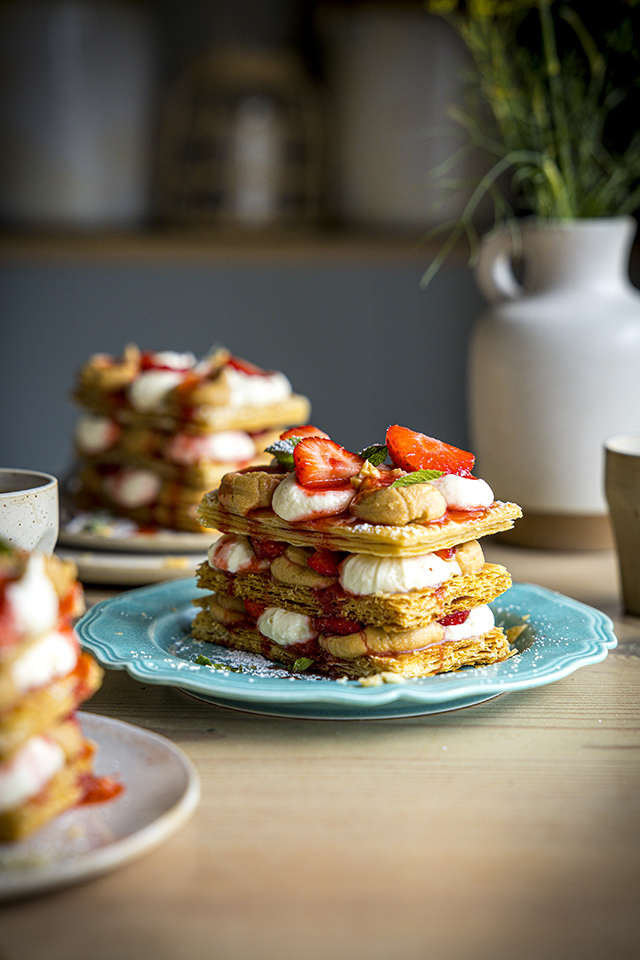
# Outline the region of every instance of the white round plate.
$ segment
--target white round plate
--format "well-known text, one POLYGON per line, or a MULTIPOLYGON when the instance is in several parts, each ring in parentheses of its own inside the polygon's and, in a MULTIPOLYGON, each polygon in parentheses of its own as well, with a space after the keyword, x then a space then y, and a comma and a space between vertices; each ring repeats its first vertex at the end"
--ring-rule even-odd
POLYGON ((498 625, 524 627, 515 645, 519 652, 508 661, 485 667, 469 668, 425 678, 365 687, 356 681, 341 682, 305 673, 292 675, 260 657, 249 657, 191 637, 190 629, 195 610, 192 600, 207 593, 198 589, 193 581, 185 579, 133 590, 94 605, 76 626, 82 643, 106 668, 123 668, 140 681, 174 686, 214 704, 263 714, 312 719, 385 719, 442 712, 480 703, 503 693, 540 686, 563 678, 580 667, 602 660, 617 643, 610 619, 600 611, 549 590, 529 584, 515 584, 492 605, 498 625), (198 655, 205 655, 213 665, 197 664, 198 655))
POLYGON ((64 559, 72 560, 77 566, 79 579, 86 584, 101 584, 133 587, 193 576, 197 567, 206 557, 206 553, 181 555, 169 554, 123 554, 112 551, 96 552, 84 550, 67 549, 56 547, 56 555, 64 559))
MULTIPOLYGON (((117 551, 121 553, 206 553, 209 546, 219 535, 215 532, 207 533, 165 530, 161 529, 148 532, 118 532, 119 528, 115 525, 113 533, 107 534, 87 531, 73 532, 61 525, 57 544, 63 547, 83 550, 100 551, 117 551)), ((122 528, 126 531, 126 525, 122 528)))
POLYGON ((193 813, 200 799, 200 781, 195 767, 183 751, 166 738, 123 722, 84 712, 78 712, 84 735, 96 743, 95 770, 98 775, 116 776, 125 788, 118 797, 108 802, 75 807, 58 817, 26 841, 0 844, 0 901, 47 891, 93 877, 117 868, 155 848, 181 827, 193 813))

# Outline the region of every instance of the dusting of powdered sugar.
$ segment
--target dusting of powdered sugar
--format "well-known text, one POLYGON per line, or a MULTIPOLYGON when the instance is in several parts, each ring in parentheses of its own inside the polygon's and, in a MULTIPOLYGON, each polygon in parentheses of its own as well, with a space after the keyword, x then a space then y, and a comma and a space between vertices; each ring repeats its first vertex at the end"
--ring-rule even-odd
POLYGON ((222 675, 242 674, 251 677, 286 679, 294 681, 330 681, 331 678, 314 673, 309 669, 293 673, 288 669, 276 665, 261 655, 238 650, 229 649, 207 641, 201 641, 187 636, 176 641, 168 648, 168 652, 180 659, 193 663, 198 663, 222 675), (203 659, 211 662, 204 664, 203 659))

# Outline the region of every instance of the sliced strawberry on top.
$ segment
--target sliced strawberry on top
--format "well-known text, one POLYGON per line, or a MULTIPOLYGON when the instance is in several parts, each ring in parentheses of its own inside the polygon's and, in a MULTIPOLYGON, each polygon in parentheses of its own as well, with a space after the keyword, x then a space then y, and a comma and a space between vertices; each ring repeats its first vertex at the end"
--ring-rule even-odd
POLYGON ((250 362, 234 356, 230 356, 227 363, 230 367, 248 375, 256 375, 264 376, 268 373, 256 365, 250 362))
POLYGON ((386 442, 389 454, 395 466, 410 472, 427 469, 438 470, 448 474, 456 474, 460 476, 470 476, 475 462, 475 455, 413 430, 395 424, 387 429, 386 442))
POLYGON ((354 454, 327 438, 316 436, 310 436, 302 439, 294 448, 293 455, 296 478, 300 485, 311 488, 322 488, 341 486, 359 472, 365 461, 361 456, 354 454))
POLYGON ((301 438, 311 436, 318 436, 329 440, 329 435, 323 431, 311 425, 303 425, 301 426, 293 427, 280 434, 279 440, 284 440, 296 437, 301 438))
POLYGON ((141 354, 140 359, 140 367, 141 371, 158 370, 169 370, 183 373, 187 373, 191 368, 180 365, 176 366, 172 365, 170 356, 162 352, 159 353, 147 351, 141 354))

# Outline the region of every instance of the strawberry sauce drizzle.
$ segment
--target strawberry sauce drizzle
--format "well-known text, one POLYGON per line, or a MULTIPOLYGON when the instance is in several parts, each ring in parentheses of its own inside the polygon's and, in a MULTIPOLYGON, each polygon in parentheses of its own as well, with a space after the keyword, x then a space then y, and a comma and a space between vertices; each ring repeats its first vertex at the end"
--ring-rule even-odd
POLYGON ((111 776, 100 776, 90 773, 80 775, 80 787, 82 791, 82 796, 78 805, 86 805, 111 801, 124 792, 124 785, 111 776))

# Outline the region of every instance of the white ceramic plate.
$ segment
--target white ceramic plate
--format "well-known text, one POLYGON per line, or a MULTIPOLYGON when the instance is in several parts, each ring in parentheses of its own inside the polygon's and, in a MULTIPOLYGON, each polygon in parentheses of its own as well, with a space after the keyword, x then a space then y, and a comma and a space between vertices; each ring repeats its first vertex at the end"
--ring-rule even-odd
POLYGON ((79 579, 85 584, 100 584, 132 587, 151 584, 184 577, 193 577, 197 566, 206 558, 206 550, 199 554, 188 554, 184 555, 153 553, 149 554, 127 553, 119 553, 112 551, 96 552, 79 549, 68 549, 57 547, 55 553, 63 559, 72 560, 77 566, 79 579))
POLYGON ((515 584, 492 605, 497 623, 506 627, 526 625, 517 642, 519 653, 504 663, 368 688, 355 681, 340 682, 303 673, 293 676, 274 667, 261 657, 248 657, 190 637, 190 626, 195 610, 191 599, 203 594, 191 580, 178 580, 124 593, 94 605, 76 626, 83 645, 107 668, 123 668, 140 681, 174 686, 214 704, 263 714, 320 719, 381 719, 437 713, 477 704, 503 693, 535 687, 561 679, 580 667, 601 661, 617 643, 610 619, 602 612, 554 592, 529 584, 515 584), (198 655, 206 655, 214 666, 196 664, 198 655))
POLYGON ((165 530, 158 530, 151 532, 142 532, 138 530, 126 531, 128 526, 124 525, 122 531, 116 526, 113 533, 108 534, 88 531, 73 532, 62 525, 59 532, 58 544, 63 547, 85 550, 100 551, 116 551, 120 553, 206 553, 208 546, 219 536, 215 532, 211 533, 186 532, 165 530))
POLYGON ((124 792, 112 801, 76 807, 57 818, 28 840, 0 845, 0 899, 5 900, 42 892, 90 878, 119 867, 153 849, 181 827, 193 813, 200 799, 200 781, 194 766, 184 752, 166 738, 123 722, 80 711, 79 716, 85 735, 97 744, 95 771, 100 775, 116 776, 124 786, 124 792))

